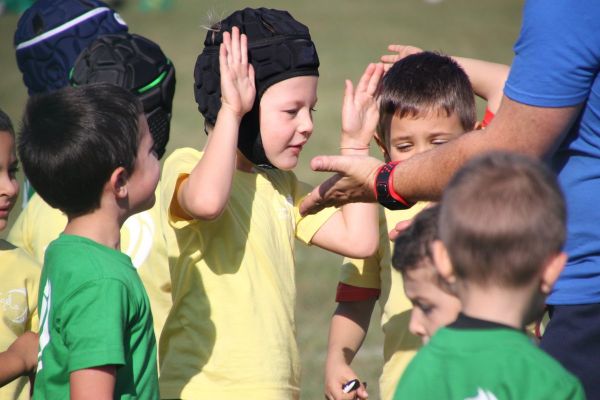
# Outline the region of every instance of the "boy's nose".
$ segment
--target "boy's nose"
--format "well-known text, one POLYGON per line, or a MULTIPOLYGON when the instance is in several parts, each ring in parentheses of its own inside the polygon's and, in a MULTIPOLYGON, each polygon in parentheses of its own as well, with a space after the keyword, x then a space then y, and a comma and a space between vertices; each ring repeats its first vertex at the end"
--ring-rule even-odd
POLYGON ((309 111, 303 115, 299 125, 298 127, 298 131, 305 136, 308 137, 312 134, 314 126, 312 116, 309 111))
POLYGON ((16 180, 12 180, 7 174, 0 174, 0 196, 5 196, 10 198, 15 197, 18 193, 18 184, 16 180))
POLYGON ((411 317, 409 323, 409 331, 414 335, 418 336, 422 338, 426 335, 426 332, 424 327, 419 316, 419 312, 417 309, 413 308, 411 312, 411 317))

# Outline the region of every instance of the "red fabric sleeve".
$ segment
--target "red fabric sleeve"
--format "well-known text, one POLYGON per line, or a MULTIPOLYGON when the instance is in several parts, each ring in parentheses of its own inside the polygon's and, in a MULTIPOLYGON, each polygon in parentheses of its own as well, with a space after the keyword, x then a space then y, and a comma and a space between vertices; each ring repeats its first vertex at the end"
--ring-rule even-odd
POLYGON ((491 122, 493 119, 495 115, 489 108, 486 108, 486 109, 483 120, 482 119, 481 126, 482 128, 486 128, 491 122))
POLYGON ((380 289, 370 288, 365 288, 354 286, 339 282, 337 287, 336 296, 336 302, 345 302, 360 301, 379 298, 380 293, 380 289))

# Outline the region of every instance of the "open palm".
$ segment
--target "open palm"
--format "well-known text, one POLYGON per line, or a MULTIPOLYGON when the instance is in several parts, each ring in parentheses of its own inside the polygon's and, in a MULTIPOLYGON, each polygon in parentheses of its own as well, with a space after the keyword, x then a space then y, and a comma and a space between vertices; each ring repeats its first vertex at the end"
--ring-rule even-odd
POLYGON ((256 93, 254 70, 252 66, 248 61, 247 38, 245 34, 240 34, 238 27, 233 27, 231 34, 228 32, 223 32, 223 42, 220 47, 220 52, 219 56, 221 80, 221 95, 222 107, 227 107, 237 115, 241 117, 252 109, 256 93))

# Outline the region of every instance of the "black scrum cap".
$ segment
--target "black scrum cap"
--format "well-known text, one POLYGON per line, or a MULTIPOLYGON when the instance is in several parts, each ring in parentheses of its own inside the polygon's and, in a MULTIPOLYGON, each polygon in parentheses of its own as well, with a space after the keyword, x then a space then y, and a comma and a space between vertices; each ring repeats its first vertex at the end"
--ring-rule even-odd
POLYGON ((311 39, 308 28, 296 20, 286 11, 262 8, 255 9, 248 8, 235 12, 217 24, 207 33, 204 43, 204 49, 197 59, 194 74, 195 83, 194 87, 195 97, 199 110, 209 124, 214 125, 221 105, 219 62, 219 47, 223 40, 223 32, 230 32, 234 25, 248 37, 248 58, 255 71, 256 96, 253 108, 243 117, 240 129, 238 143, 238 148, 254 164, 272 166, 264 153, 259 128, 259 105, 261 97, 270 86, 286 79, 301 76, 318 76, 319 61, 315 46, 311 39))

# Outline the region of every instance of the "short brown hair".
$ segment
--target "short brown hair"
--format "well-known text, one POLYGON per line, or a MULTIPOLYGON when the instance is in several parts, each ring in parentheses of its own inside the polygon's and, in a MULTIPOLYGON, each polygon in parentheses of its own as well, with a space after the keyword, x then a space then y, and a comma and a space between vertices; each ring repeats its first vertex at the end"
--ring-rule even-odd
POLYGON ((387 150, 389 143, 390 129, 392 117, 396 116, 400 118, 424 116, 432 112, 445 114, 446 116, 457 115, 465 132, 472 130, 476 122, 476 109, 473 89, 468 77, 464 71, 452 58, 438 53, 426 51, 408 56, 395 63, 384 76, 378 90, 380 113, 377 131, 378 136, 387 150))
POLYGON ((400 233, 395 241, 392 259, 392 264, 394 268, 403 273, 409 270, 415 269, 421 266, 425 262, 431 264, 433 263, 431 248, 431 244, 438 238, 438 228, 439 206, 435 205, 422 211, 415 217, 410 226, 400 233))
POLYGON ((483 285, 498 285, 504 287, 521 287, 531 282, 551 255, 559 253, 565 241, 566 210, 563 196, 553 173, 540 162, 524 156, 502 152, 492 152, 471 160, 455 175, 444 192, 440 209, 439 236, 446 246, 456 275, 460 279, 483 285))

